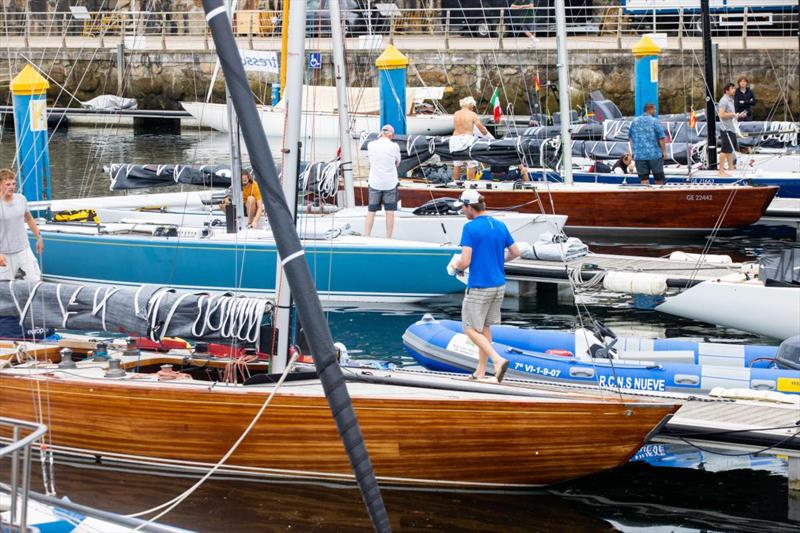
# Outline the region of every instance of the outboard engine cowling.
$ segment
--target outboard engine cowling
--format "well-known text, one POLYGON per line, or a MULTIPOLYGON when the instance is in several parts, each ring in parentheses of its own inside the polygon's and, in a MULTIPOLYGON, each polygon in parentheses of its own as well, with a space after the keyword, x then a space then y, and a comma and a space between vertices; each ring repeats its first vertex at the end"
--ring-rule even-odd
POLYGON ((780 345, 775 361, 776 365, 781 369, 794 370, 800 370, 800 336, 794 336, 783 341, 780 345))

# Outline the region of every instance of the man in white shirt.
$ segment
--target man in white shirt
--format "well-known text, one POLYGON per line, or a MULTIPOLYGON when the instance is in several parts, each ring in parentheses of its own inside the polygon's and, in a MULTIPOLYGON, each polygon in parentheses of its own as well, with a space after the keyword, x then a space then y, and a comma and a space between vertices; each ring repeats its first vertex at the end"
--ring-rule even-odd
POLYGON ((16 193, 16 175, 10 169, 0 169, 0 281, 22 279, 38 282, 41 278, 41 272, 35 256, 31 249, 25 225, 27 225, 37 240, 37 253, 41 255, 43 248, 43 241, 38 227, 27 207, 27 200, 23 195, 16 193))
POLYGON ((733 99, 736 89, 734 84, 728 83, 724 88, 723 95, 718 104, 718 113, 721 124, 720 138, 721 142, 720 159, 718 168, 719 176, 724 177, 732 176, 724 169, 735 171, 735 153, 738 149, 738 144, 736 136, 736 131, 737 127, 735 121, 746 116, 746 112, 735 113, 735 104, 733 99))
POLYGON ((400 147, 392 141, 394 134, 394 128, 389 124, 382 126, 380 138, 369 143, 367 149, 370 167, 368 183, 369 187, 368 206, 368 212, 365 223, 365 235, 370 237, 374 222, 375 214, 383 206, 386 213, 386 237, 391 239, 394 225, 394 213, 397 209, 398 201, 398 188, 399 182, 397 168, 401 160, 400 147))

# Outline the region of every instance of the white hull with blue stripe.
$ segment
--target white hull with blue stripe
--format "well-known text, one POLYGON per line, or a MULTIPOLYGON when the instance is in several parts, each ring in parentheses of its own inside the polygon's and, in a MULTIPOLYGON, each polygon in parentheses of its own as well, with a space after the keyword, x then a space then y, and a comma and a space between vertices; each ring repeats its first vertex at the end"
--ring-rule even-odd
MULTIPOLYGON (((773 361, 777 354, 778 347, 719 344, 665 339, 619 338, 616 346, 618 353, 614 360, 590 356, 599 341, 587 330, 572 332, 526 329, 509 326, 493 326, 492 331, 494 347, 501 356, 509 360, 508 375, 516 378, 552 381, 557 383, 595 385, 606 388, 644 391, 706 393, 717 387, 728 389, 748 389, 786 393, 800 393, 800 371, 773 368, 773 361)), ((406 330, 403 339, 405 349, 418 363, 431 370, 466 373, 475 370, 479 351, 463 332, 460 322, 449 320, 435 320, 427 316, 406 330)))

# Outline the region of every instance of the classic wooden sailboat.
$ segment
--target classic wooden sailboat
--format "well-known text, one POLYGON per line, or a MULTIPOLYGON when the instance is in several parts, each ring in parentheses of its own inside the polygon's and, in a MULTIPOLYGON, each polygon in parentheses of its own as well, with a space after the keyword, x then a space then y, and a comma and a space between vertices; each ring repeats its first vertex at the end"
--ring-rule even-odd
MULTIPOLYGON (((755 223, 765 212, 777 191, 778 187, 759 187, 710 185, 706 186, 680 185, 658 187, 640 186, 621 186, 585 183, 577 185, 537 182, 509 183, 475 182, 457 182, 446 186, 425 184, 404 180, 399 189, 401 203, 407 207, 419 206, 434 198, 457 198, 467 188, 479 188, 490 209, 506 209, 530 213, 559 213, 567 216, 566 229, 572 234, 598 232, 607 234, 611 231, 665 234, 707 233, 716 227, 723 229, 736 229, 755 223)), ((356 203, 365 206, 368 196, 367 183, 356 182, 356 203)))
MULTIPOLYGON (((552 484, 617 466, 627 461, 677 407, 671 404, 631 401, 611 395, 605 398, 564 393, 520 391, 512 387, 423 374, 401 377, 375 370, 345 369, 349 382, 348 387, 377 476, 382 482, 422 486, 519 487, 552 484)), ((68 372, 51 363, 32 363, 0 369, 0 416, 12 415, 32 421, 42 415, 49 421, 52 445, 59 452, 93 455, 103 461, 114 460, 153 464, 176 469, 206 469, 220 459, 250 422, 275 386, 271 383, 252 385, 217 383, 201 380, 159 381, 158 369, 166 360, 164 355, 143 353, 139 355, 114 355, 129 372, 121 378, 105 378, 102 366, 89 359, 68 372), (41 391, 45 412, 39 414, 31 395, 41 391)), ((350 466, 329 411, 320 381, 312 373, 290 375, 250 434, 226 464, 223 470, 269 477, 290 477, 345 481, 352 480, 350 466)), ((186 368, 194 376, 206 375, 205 369, 186 368)))

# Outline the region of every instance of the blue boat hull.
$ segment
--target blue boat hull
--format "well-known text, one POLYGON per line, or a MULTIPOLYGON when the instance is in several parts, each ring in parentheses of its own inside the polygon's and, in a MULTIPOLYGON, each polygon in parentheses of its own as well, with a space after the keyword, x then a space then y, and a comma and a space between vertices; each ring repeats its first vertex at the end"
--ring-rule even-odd
MULTIPOLYGON (((777 196, 783 198, 800 198, 800 175, 794 177, 787 175, 780 177, 770 176, 772 177, 757 176, 755 174, 747 179, 754 185, 763 186, 779 186, 777 196)), ((633 174, 622 175, 618 174, 604 174, 581 172, 573 172, 573 181, 581 183, 619 184, 639 185, 638 175, 633 174)), ((699 185, 710 184, 724 184, 728 185, 741 182, 737 179, 715 176, 689 177, 665 175, 666 184, 695 184, 699 185)), ((548 181, 560 183, 562 180, 559 174, 552 172, 531 172, 532 179, 541 179, 545 174, 548 181)))
MULTIPOLYGON (((45 248, 41 262, 44 278, 54 281, 89 282, 123 285, 153 284, 207 291, 237 291, 248 293, 271 294, 275 292, 276 264, 276 248, 274 243, 223 243, 192 239, 68 234, 45 231, 45 248)), ((329 241, 307 241, 305 251, 320 296, 338 301, 412 302, 444 294, 462 292, 464 285, 446 274, 446 266, 454 252, 452 247, 410 249, 403 247, 375 249, 361 246, 335 246, 329 241)))
MULTIPOLYGON (((492 330, 494 345, 499 354, 510 361, 509 376, 571 384, 597 385, 606 388, 643 391, 708 392, 715 387, 742 388, 800 394, 800 372, 771 368, 771 361, 777 353, 777 347, 729 345, 683 341, 621 338, 617 346, 624 352, 642 354, 637 360, 616 360, 579 358, 574 355, 545 354, 544 350, 562 350, 571 354, 579 353, 575 334, 556 331, 524 329, 507 326, 494 326, 492 330), (655 362, 659 353, 679 353, 695 362, 655 362)), ((477 360, 477 349, 463 334, 460 322, 423 320, 409 327, 403 337, 405 350, 419 363, 430 370, 454 372, 472 372, 477 360)))

